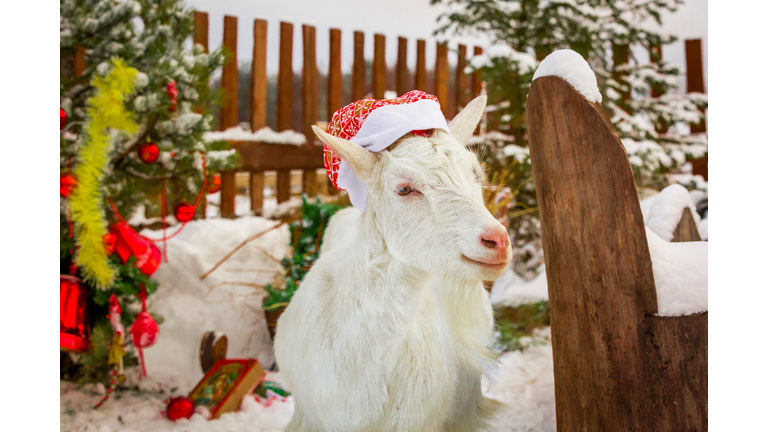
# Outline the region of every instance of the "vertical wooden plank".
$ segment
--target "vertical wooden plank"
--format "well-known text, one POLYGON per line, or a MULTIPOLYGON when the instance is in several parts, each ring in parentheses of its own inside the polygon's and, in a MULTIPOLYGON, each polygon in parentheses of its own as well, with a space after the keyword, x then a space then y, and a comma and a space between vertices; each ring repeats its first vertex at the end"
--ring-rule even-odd
POLYGON ((316 54, 316 34, 315 27, 306 24, 302 26, 303 51, 302 90, 303 133, 304 133, 308 143, 313 143, 315 136, 311 128, 316 122, 317 118, 318 84, 316 54))
POLYGON ((330 29, 329 77, 328 80, 328 120, 330 122, 334 112, 342 107, 342 78, 341 55, 341 30, 337 29, 330 29))
POLYGON ((293 42, 293 24, 286 22, 280 22, 280 50, 278 74, 277 117, 277 132, 287 130, 292 129, 292 110, 293 88, 292 54, 293 42))
MULTIPOLYGON (((628 73, 617 71, 618 67, 629 63, 629 46, 626 44, 616 44, 612 44, 613 58, 613 76, 616 81, 628 87, 628 83, 626 79, 628 73)), ((618 105, 628 112, 630 112, 628 104, 632 92, 628 89, 626 90, 619 90, 619 94, 621 95, 621 100, 618 105)))
POLYGON ((207 12, 195 11, 194 14, 194 36, 193 40, 195 45, 200 44, 204 48, 205 52, 208 52, 208 42, 209 28, 208 14, 207 12))
POLYGON ((468 103, 467 96, 467 79, 464 70, 466 66, 467 48, 464 44, 458 44, 458 59, 456 69, 454 89, 455 87, 455 96, 454 111, 450 114, 454 115, 468 103))
MULTIPOLYGON (((659 63, 662 59, 662 47, 660 43, 652 44, 649 51, 649 55, 651 63, 659 63)), ((651 97, 655 98, 660 97, 663 93, 659 87, 660 86, 651 86, 651 97)))
MULTIPOLYGON (((223 45, 229 56, 223 67, 221 82, 222 89, 224 94, 220 114, 220 131, 237 125, 238 105, 238 74, 237 51, 237 17, 224 16, 224 25, 223 45)), ((220 217, 230 218, 235 217, 235 202, 236 188, 234 171, 223 172, 221 178, 220 217)))
POLYGON ((352 100, 355 101, 365 98, 365 87, 366 83, 365 74, 364 43, 364 33, 360 31, 354 31, 354 53, 353 66, 352 89, 352 100))
POLYGON ((235 199, 236 192, 235 175, 235 171, 226 171, 221 174, 221 181, 220 212, 220 216, 224 218, 235 218, 235 199))
POLYGON ((315 197, 317 194, 318 187, 317 183, 316 170, 303 170, 302 175, 302 189, 303 193, 310 197, 315 197))
POLYGON ((398 54, 396 72, 396 89, 398 96, 399 96, 409 91, 409 76, 407 62, 407 38, 403 37, 398 37, 398 54))
POLYGON ((73 70, 74 68, 74 76, 78 77, 82 75, 86 66, 85 57, 85 50, 82 46, 78 46, 75 50, 74 61, 73 70))
POLYGON ((251 107, 251 128, 253 132, 267 125, 267 71, 266 67, 267 41, 267 31, 268 25, 267 21, 257 18, 254 22, 253 33, 254 43, 252 65, 251 88, 250 109, 251 107))
POLYGON ((277 170, 276 188, 277 202, 280 203, 290 200, 290 170, 277 170))
POLYGON ((250 189, 251 209, 254 214, 261 215, 263 207, 264 179, 264 172, 250 172, 250 189))
POLYGON ((445 117, 449 118, 448 82, 449 78, 448 55, 447 42, 438 42, 435 69, 435 95, 440 102, 442 112, 445 117))
MULTIPOLYGON (((703 56, 701 39, 686 39, 685 42, 687 86, 686 91, 688 93, 698 92, 699 93, 705 93, 703 69, 703 56)), ((708 178, 708 154, 702 158, 697 160, 691 160, 693 167, 693 174, 701 175, 706 181, 708 178)), ((703 120, 697 124, 690 124, 691 133, 701 133, 706 132, 706 121, 703 120)))
POLYGON ((374 52, 372 76, 372 89, 374 99, 383 99, 386 88, 386 73, 385 44, 385 36, 381 34, 374 34, 374 52))
POLYGON ((673 238, 669 242, 681 242, 702 241, 694 218, 693 217, 690 208, 686 207, 684 209, 680 219, 673 233, 673 238))
MULTIPOLYGON (((479 70, 475 70, 472 75, 472 91, 473 97, 481 96, 482 92, 482 72, 479 70)), ((479 46, 474 46, 474 56, 479 56, 483 54, 483 48, 479 46)))
POLYGON ((223 44, 225 49, 228 54, 228 59, 223 66, 221 83, 224 94, 221 106, 220 121, 220 129, 223 130, 237 125, 238 111, 238 73, 237 50, 237 17, 231 16, 224 16, 224 29, 223 44))
POLYGON ((427 91, 426 86, 426 42, 422 39, 417 39, 417 52, 416 67, 415 82, 414 86, 416 90, 427 91))

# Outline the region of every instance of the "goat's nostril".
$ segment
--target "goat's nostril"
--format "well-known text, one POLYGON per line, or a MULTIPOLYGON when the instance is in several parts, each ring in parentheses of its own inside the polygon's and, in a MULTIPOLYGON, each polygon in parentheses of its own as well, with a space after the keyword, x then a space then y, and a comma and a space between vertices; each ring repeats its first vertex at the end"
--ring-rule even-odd
POLYGON ((481 241, 484 246, 491 249, 495 249, 497 246, 497 245, 496 241, 492 240, 484 239, 486 238, 481 238, 481 241))

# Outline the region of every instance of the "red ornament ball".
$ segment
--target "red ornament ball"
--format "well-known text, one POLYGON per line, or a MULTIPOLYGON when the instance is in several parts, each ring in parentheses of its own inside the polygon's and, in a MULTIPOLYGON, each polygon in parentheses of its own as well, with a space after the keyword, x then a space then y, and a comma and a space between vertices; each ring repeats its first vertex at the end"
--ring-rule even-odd
POLYGON ((145 163, 150 164, 156 162, 159 156, 159 148, 155 143, 151 142, 147 142, 139 146, 138 151, 138 156, 141 161, 145 163))
POLYGON ((117 238, 115 234, 110 232, 110 233, 105 234, 103 237, 104 244, 107 255, 110 255, 115 251, 117 238))
POLYGON ((76 186, 76 180, 74 176, 70 174, 66 173, 62 173, 60 176, 60 196, 66 198, 70 195, 76 186))
POLYGON ((153 346, 157 341, 159 334, 159 329, 157 324, 150 314, 145 312, 138 313, 134 322, 131 327, 130 332, 134 345, 143 349, 153 346))
POLYGON ((175 207, 174 211, 174 215, 176 219, 180 222, 184 223, 189 221, 193 218, 195 210, 194 206, 186 202, 182 202, 175 207))
POLYGON ((61 108, 60 109, 60 130, 63 130, 66 124, 67 116, 66 112, 61 108))
POLYGON ((193 402, 189 398, 181 396, 181 397, 172 398, 167 405, 166 415, 170 420, 174 421, 181 418, 189 418, 195 413, 195 407, 193 402))
POLYGON ((212 177, 211 182, 208 188, 208 193, 211 194, 215 193, 219 191, 221 187, 221 180, 220 176, 217 174, 212 177))

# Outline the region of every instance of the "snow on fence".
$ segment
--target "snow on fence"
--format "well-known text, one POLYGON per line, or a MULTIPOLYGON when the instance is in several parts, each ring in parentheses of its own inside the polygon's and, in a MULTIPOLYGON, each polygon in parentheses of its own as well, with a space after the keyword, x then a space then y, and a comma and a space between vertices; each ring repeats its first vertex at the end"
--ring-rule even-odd
MULTIPOLYGON (((667 257, 649 249, 648 236, 653 240, 651 246, 666 250, 676 247, 674 256, 686 250, 707 253, 696 243, 669 243, 646 231, 628 157, 606 113, 600 104, 590 102, 559 76, 543 76, 533 82, 528 95, 527 112, 530 154, 539 201, 549 297, 555 381, 557 432, 610 430, 659 431, 707 430, 708 365, 707 311, 681 316, 661 310, 669 283, 687 275, 665 261, 653 266, 650 258, 667 257)), ((678 256, 694 262, 702 257, 678 256)), ((701 271, 693 266, 694 275, 701 279, 701 271)))
MULTIPOLYGON (((319 181, 328 183, 326 178, 316 179, 316 170, 323 168, 323 152, 310 127, 317 123, 318 79, 316 55, 315 26, 304 24, 302 28, 303 65, 302 74, 302 93, 303 131, 298 131, 307 137, 305 145, 283 145, 273 142, 250 140, 230 140, 240 154, 242 163, 239 170, 250 172, 251 210, 258 211, 263 207, 264 171, 277 171, 277 203, 290 200, 290 170, 303 170, 303 192, 310 196, 316 195, 319 181)), ((467 50, 465 45, 458 44, 458 61, 454 76, 455 100, 449 100, 449 68, 447 43, 438 43, 433 85, 427 88, 426 42, 420 38, 416 43, 417 57, 414 78, 410 78, 407 62, 408 39, 399 36, 396 70, 396 91, 398 95, 414 89, 433 92, 442 103, 443 112, 447 118, 452 118, 456 111, 481 92, 482 80, 478 71, 467 77, 465 73, 467 50)), ((225 95, 220 114, 220 130, 225 134, 239 135, 245 132, 232 129, 237 127, 238 108, 237 17, 225 16, 223 45, 231 55, 223 68, 221 85, 225 95)), ((251 111, 251 128, 255 133, 267 125, 267 70, 266 66, 267 20, 256 19, 253 26, 254 44, 250 105, 251 111)), ((281 22, 277 95, 277 133, 288 131, 292 123, 293 74, 292 57, 294 26, 288 22, 281 22)), ((341 30, 330 29, 330 52, 328 82, 328 112, 333 113, 342 106, 341 30)), ((364 43, 365 33, 356 30, 353 35, 354 57, 352 72, 352 100, 363 99, 366 95, 364 43)), ((374 34, 374 45, 372 80, 373 98, 384 99, 386 88, 385 35, 374 34)), ((235 171, 222 173, 220 215, 232 217, 235 213, 235 171)), ((195 11, 195 42, 208 50, 208 13, 195 11)), ((474 47, 473 55, 481 55, 483 51, 481 47, 474 47)), ((336 188, 328 187, 329 193, 337 193, 336 188)))

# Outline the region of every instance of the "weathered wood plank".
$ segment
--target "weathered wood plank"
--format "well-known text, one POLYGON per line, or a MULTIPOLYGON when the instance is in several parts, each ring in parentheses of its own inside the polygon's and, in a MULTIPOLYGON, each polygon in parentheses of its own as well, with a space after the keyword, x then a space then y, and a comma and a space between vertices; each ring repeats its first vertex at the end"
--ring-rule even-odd
POLYGON ((264 172, 250 172, 250 189, 251 209, 254 215, 261 215, 263 207, 264 187, 264 172))
POLYGON ((448 98, 449 88, 448 78, 449 74, 448 55, 447 42, 437 42, 437 51, 435 67, 435 95, 440 102, 441 109, 445 118, 451 118, 449 114, 449 102, 448 98))
POLYGON ((266 57, 267 51, 267 33, 268 25, 267 21, 260 19, 254 20, 253 35, 254 40, 252 66, 250 107, 251 109, 251 130, 255 131, 267 125, 267 90, 268 86, 267 79, 266 57))
POLYGON ((624 109, 629 112, 629 108, 628 104, 631 94, 627 80, 628 72, 621 72, 617 70, 620 66, 627 65, 629 62, 629 46, 626 44, 620 44, 612 43, 613 59, 613 78, 618 82, 627 86, 627 90, 618 90, 621 97, 619 104, 624 109))
POLYGON ((386 45, 385 40, 385 36, 381 34, 374 34, 374 52, 372 76, 372 89, 374 99, 384 99, 384 94, 386 90, 386 68, 385 49, 386 45))
POLYGON ((329 65, 328 92, 328 121, 330 121, 333 113, 342 107, 342 78, 341 55, 341 30, 337 29, 330 29, 330 42, 329 65))
POLYGON ((208 53, 209 20, 208 13, 199 11, 194 11, 194 34, 193 41, 195 45, 200 44, 204 49, 208 53))
POLYGON ((417 55, 416 64, 415 83, 414 85, 415 89, 427 92, 426 83, 426 41, 422 39, 417 39, 417 55))
POLYGON ((293 88, 293 71, 292 67, 293 45, 293 24, 288 22, 280 22, 280 49, 278 75, 277 116, 277 131, 282 131, 292 129, 292 110, 293 88))
MULTIPOLYGON (((703 55, 701 39, 685 39, 686 66, 687 93, 697 92, 700 93, 706 93, 704 84, 703 65, 703 55)), ((701 159, 691 160, 693 167, 692 173, 700 175, 706 180, 708 179, 708 155, 701 159)), ((700 123, 690 125, 692 133, 699 133, 706 132, 706 121, 703 119, 700 123)))
POLYGON ((302 94, 303 132, 309 144, 315 141, 315 135, 311 128, 317 121, 318 95, 318 78, 316 56, 316 42, 315 27, 304 24, 302 27, 303 44, 302 94))
POLYGON ((77 46, 75 49, 73 69, 74 75, 76 78, 82 75, 86 67, 85 54, 85 49, 81 46, 77 46))
POLYGON ((224 95, 221 105, 220 118, 220 129, 223 130, 238 125, 238 73, 237 50, 237 17, 226 15, 224 19, 223 44, 228 57, 223 67, 222 72, 221 84, 224 95))
POLYGON ((316 169, 323 168, 323 146, 311 145, 298 146, 282 144, 272 144, 257 142, 232 142, 240 155, 241 163, 240 169, 248 171, 254 171, 258 172, 291 169, 316 169))
POLYGON ((316 171, 313 169, 308 169, 302 171, 302 192, 309 197, 316 197, 318 188, 317 182, 316 171))
POLYGON ((220 215, 224 218, 235 218, 235 198, 236 192, 235 175, 235 171, 226 171, 221 173, 220 204, 220 215))
POLYGON ((702 241, 694 218, 690 209, 685 207, 682 214, 679 222, 673 233, 673 237, 671 242, 679 242, 702 241))
POLYGON ((398 37, 398 53, 396 71, 396 89, 398 96, 400 96, 409 91, 409 83, 410 79, 407 63, 407 53, 408 43, 407 38, 402 37, 398 37))
POLYGON ((352 88, 352 100, 356 101, 364 98, 366 94, 365 62, 364 53, 364 33, 360 31, 354 31, 354 52, 353 65, 352 88))
POLYGON ((278 170, 276 182, 277 182, 276 188, 277 202, 280 203, 290 200, 290 170, 286 169, 284 170, 278 170))
POLYGON ((561 78, 543 76, 532 83, 526 106, 531 158, 540 210, 549 296, 554 364, 557 431, 653 431, 706 430, 706 375, 706 318, 652 318, 658 309, 652 269, 643 220, 628 158, 608 116, 601 105, 589 102, 561 78))
MULTIPOLYGON (((472 92, 474 97, 480 96, 482 93, 482 72, 479 70, 475 70, 472 75, 472 92)), ((483 54, 483 48, 479 46, 474 46, 474 56, 479 56, 483 54)))
POLYGON ((455 74, 455 82, 454 86, 455 90, 455 97, 454 106, 450 116, 453 117, 458 112, 468 103, 467 96, 467 78, 464 70, 466 66, 467 48, 464 44, 458 44, 458 59, 455 74))

